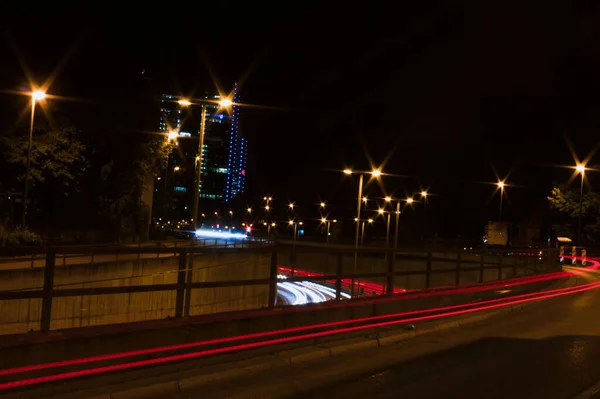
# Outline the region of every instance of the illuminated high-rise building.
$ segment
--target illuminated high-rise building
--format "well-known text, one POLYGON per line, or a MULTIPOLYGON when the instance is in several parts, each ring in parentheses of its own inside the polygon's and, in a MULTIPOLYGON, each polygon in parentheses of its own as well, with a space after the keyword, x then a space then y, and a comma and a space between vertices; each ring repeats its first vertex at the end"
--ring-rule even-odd
MULTIPOLYGON (((240 102, 236 83, 234 87, 232 100, 234 104, 229 110, 220 108, 217 104, 207 106, 207 111, 204 142, 201 185, 200 190, 200 197, 204 199, 210 199, 222 202, 230 202, 245 190, 247 142, 241 133, 239 117, 239 106, 235 105, 240 102)), ((207 96, 207 100, 219 100, 219 95, 207 96)))

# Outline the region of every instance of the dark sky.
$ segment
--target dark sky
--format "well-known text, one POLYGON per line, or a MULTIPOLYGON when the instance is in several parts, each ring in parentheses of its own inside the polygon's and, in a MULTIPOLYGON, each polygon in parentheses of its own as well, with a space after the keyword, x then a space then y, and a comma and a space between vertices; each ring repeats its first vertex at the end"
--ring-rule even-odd
MULTIPOLYGON (((268 191, 278 199, 311 204, 322 198, 341 204, 354 199, 356 186, 335 171, 350 166, 362 169, 385 162, 384 171, 412 178, 384 178, 386 191, 404 195, 431 185, 432 203, 447 232, 477 231, 482 221, 497 215, 497 202, 488 201, 495 187, 478 183, 495 181, 492 164, 502 176, 511 172, 509 182, 520 187, 509 188, 508 218, 520 219, 546 198, 552 181, 565 179, 569 174, 544 165, 573 163, 564 136, 569 135, 581 157, 597 143, 600 124, 598 97, 600 86, 600 8, 591 1, 465 1, 336 3, 287 1, 283 7, 264 2, 161 3, 160 10, 147 5, 107 8, 61 6, 4 13, 0 89, 13 90, 25 81, 16 54, 20 54, 41 82, 57 68, 60 72, 49 91, 65 96, 89 99, 93 118, 93 102, 115 101, 129 91, 144 69, 152 76, 157 88, 169 84, 177 94, 193 95, 216 85, 228 90, 234 81, 239 81, 243 103, 267 106, 244 109, 244 127, 253 157, 250 190, 259 197, 268 191)), ((14 103, 14 96, 4 95, 1 100, 14 103)))

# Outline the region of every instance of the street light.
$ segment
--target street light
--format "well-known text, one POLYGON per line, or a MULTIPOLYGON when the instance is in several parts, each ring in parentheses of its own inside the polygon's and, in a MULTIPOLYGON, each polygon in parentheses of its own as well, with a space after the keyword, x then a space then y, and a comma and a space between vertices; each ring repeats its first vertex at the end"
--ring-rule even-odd
POLYGON ((26 224, 27 207, 29 183, 30 169, 31 155, 33 134, 34 120, 36 102, 44 100, 46 97, 46 93, 40 90, 36 90, 31 93, 31 114, 29 135, 28 148, 26 162, 26 173, 25 177, 23 197, 22 218, 22 225, 25 226, 26 224))
POLYGON ((290 226, 293 226, 294 230, 294 234, 293 238, 294 244, 295 245, 297 238, 297 229, 298 225, 302 225, 304 223, 302 222, 296 222, 293 220, 289 220, 289 222, 288 222, 290 226))
POLYGON ((408 204, 412 204, 414 201, 414 199, 410 197, 406 199, 406 201, 408 204))
POLYGON ((292 210, 293 212, 294 208, 294 203, 290 203, 289 206, 290 210, 292 210))
POLYGON ((251 214, 252 210, 252 208, 250 207, 247 208, 247 213, 250 214, 251 214))
POLYGON ((324 209, 326 207, 326 203, 325 202, 321 202, 320 205, 320 207, 324 209))
MULTIPOLYGON (((229 211, 230 217, 230 225, 233 225, 233 211, 231 210, 229 211)), ((230 230, 231 233, 231 226, 229 230, 230 230)))
MULTIPOLYGON (((382 175, 380 169, 374 169, 370 172, 366 172, 354 171, 350 169, 344 169, 343 173, 347 175, 351 175, 355 173, 359 175, 358 193, 357 200, 357 220, 360 220, 361 214, 361 200, 364 200, 366 204, 366 198, 363 199, 363 178, 365 174, 369 174, 373 177, 377 178, 382 175)), ((356 274, 358 259, 359 235, 360 235, 360 224, 357 222, 355 238, 355 248, 354 265, 353 274, 356 274)), ((351 295, 353 295, 354 291, 354 278, 353 276, 351 295)))
MULTIPOLYGON (((326 243, 328 244, 330 240, 330 229, 331 223, 332 221, 327 219, 324 217, 322 218, 321 219, 321 223, 326 225, 327 233, 326 239, 326 243)), ((333 223, 336 223, 337 221, 338 220, 333 220, 333 223)))
MULTIPOLYGON (((203 154, 202 152, 204 145, 204 140, 207 109, 207 104, 203 103, 201 104, 202 110, 200 125, 199 144, 198 150, 196 170, 197 173, 194 192, 194 196, 193 213, 194 223, 196 223, 199 205, 199 200, 202 171, 203 154)), ((224 99, 218 102, 219 106, 227 108, 233 105, 232 100, 224 99)), ((189 107, 193 105, 193 103, 187 99, 179 99, 178 104, 184 107, 189 107)), ((169 131, 169 136, 172 134, 169 131)))
POLYGON ((498 180, 497 185, 500 190, 500 201, 499 218, 500 223, 502 220, 502 214, 503 202, 504 192, 505 182, 503 181, 499 181, 498 180))
POLYGON ((174 166, 174 171, 179 171, 180 169, 179 165, 178 167, 177 165, 175 168, 174 166))
POLYGON ((577 240, 579 245, 582 245, 581 238, 582 219, 583 205, 582 201, 583 197, 583 190, 585 174, 586 169, 585 165, 581 164, 578 164, 575 169, 581 176, 580 194, 578 222, 578 231, 577 240))
MULTIPOLYGON (((386 233, 386 240, 385 244, 386 250, 389 246, 390 228, 390 219, 391 215, 390 212, 387 212, 387 216, 386 233)), ((380 215, 384 215, 386 213, 384 209, 380 208, 378 211, 380 215)), ((391 202, 391 198, 390 197, 390 201, 387 201, 388 196, 385 201, 387 202, 391 202)), ((387 251, 386 253, 386 260, 387 258, 387 251)))

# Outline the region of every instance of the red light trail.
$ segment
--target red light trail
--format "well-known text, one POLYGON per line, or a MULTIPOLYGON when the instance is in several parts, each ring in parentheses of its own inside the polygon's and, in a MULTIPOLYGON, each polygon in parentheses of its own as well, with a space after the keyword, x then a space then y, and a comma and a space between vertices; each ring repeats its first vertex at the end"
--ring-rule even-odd
POLYGON ((317 325, 300 327, 218 339, 186 344, 101 356, 84 358, 4 370, 0 374, 5 375, 105 360, 115 359, 174 350, 269 336, 271 335, 302 331, 368 321, 380 320, 385 318, 402 317, 423 313, 445 312, 435 314, 374 323, 358 326, 346 327, 333 330, 313 332, 306 334, 272 339, 259 342, 239 344, 222 348, 211 349, 145 360, 69 372, 8 382, 0 384, 1 390, 91 375, 183 360, 235 351, 264 347, 271 345, 327 336, 373 328, 389 326, 465 314, 535 301, 587 291, 600 287, 600 282, 596 282, 574 287, 561 288, 539 293, 530 293, 507 298, 500 298, 469 304, 454 305, 445 307, 390 314, 345 321, 325 323, 317 325))

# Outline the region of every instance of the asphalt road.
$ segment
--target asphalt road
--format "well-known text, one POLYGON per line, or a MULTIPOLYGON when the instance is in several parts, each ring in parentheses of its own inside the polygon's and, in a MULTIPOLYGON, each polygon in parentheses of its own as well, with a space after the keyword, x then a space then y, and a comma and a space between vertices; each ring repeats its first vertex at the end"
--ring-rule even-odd
MULTIPOLYGON (((574 398, 600 380, 600 289, 587 292, 549 300, 499 322, 470 329, 464 332, 461 337, 445 337, 446 345, 451 347, 407 361, 399 361, 393 365, 373 370, 360 379, 343 381, 326 389, 308 393, 304 397, 329 399, 344 398, 438 398, 546 398, 574 398)), ((600 398, 599 393, 592 398, 600 398)))
MULTIPOLYGON (((400 398, 423 399, 427 398, 496 399, 504 398, 585 399, 600 399, 600 394, 580 395, 595 385, 600 389, 600 289, 535 302, 520 310, 451 332, 423 336, 394 347, 334 358, 315 364, 280 370, 263 375, 255 373, 226 387, 222 385, 201 392, 215 398, 252 398, 289 397, 284 394, 291 384, 304 392, 295 399, 400 398)), ((195 398, 200 392, 183 392, 176 398, 195 398)), ((595 272, 592 280, 598 280, 599 275, 595 272)))
MULTIPOLYGON (((303 392, 297 399, 376 398, 505 398, 584 399, 580 394, 600 382, 600 288, 589 291, 530 303, 523 309, 499 315, 457 330, 421 336, 400 344, 351 353, 295 366, 264 370, 256 366, 243 368, 245 373, 231 380, 221 381, 215 377, 214 383, 196 391, 189 391, 169 395, 170 399, 208 397, 215 398, 287 398, 291 386, 303 392)), ((71 387, 97 387, 115 376, 106 375, 93 379, 84 379, 70 382, 71 387)), ((150 372, 166 375, 167 366, 129 372, 145 379, 150 372)), ((168 366, 182 371, 194 369, 192 360, 168 366)), ((600 279, 599 272, 589 272, 582 280, 596 281, 600 279)), ((417 330, 423 325, 416 322, 417 330)), ((222 366, 234 366, 230 363, 222 366)))

